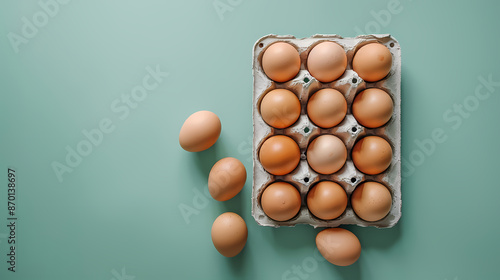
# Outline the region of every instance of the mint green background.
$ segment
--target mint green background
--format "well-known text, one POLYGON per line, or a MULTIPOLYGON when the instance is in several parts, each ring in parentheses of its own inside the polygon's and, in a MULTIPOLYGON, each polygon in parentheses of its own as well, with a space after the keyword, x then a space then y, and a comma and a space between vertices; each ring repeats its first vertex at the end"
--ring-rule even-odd
POLYGON ((31 18, 40 8, 37 1, 2 1, 0 5, 0 208, 0 279, 133 279, 118 277, 122 272, 137 279, 302 279, 298 275, 282 278, 292 266, 315 265, 301 277, 310 279, 498 279, 499 251, 499 149, 500 87, 455 129, 442 115, 474 94, 480 76, 500 81, 500 39, 498 32, 500 6, 497 1, 401 1, 402 10, 379 30, 364 27, 376 21, 373 14, 387 7, 388 1, 231 1, 235 6, 220 19, 211 1, 115 1, 76 1, 60 6, 60 12, 15 54, 7 37, 8 32, 21 33, 22 17, 31 18), (362 257, 351 267, 338 267, 315 259, 315 234, 320 231, 309 226, 277 229, 257 226, 251 215, 251 155, 252 47, 257 38, 270 33, 307 37, 316 33, 337 34, 347 37, 358 35, 358 31, 393 34, 402 45, 402 120, 403 158, 407 160, 418 147, 414 141, 431 137, 433 129, 442 128, 448 137, 414 171, 405 173, 403 188, 403 215, 396 227, 384 230, 348 226, 359 238, 363 246, 362 257), (250 174, 244 189, 236 198, 224 203, 206 199, 201 210, 186 223, 178 209, 181 204, 193 207, 194 191, 204 192, 211 165, 226 155, 240 158, 250 174), (217 144, 207 151, 196 154, 186 152, 178 145, 178 132, 186 117, 201 109, 214 111, 222 119, 223 131, 217 144), (240 255, 230 260, 219 255, 212 245, 210 231, 213 220, 224 211, 236 211, 246 220, 249 232, 248 244, 240 255), (80 131, 94 129, 103 118, 110 118, 116 127, 60 184, 50 166, 53 161, 64 162, 67 144, 74 148, 84 137, 80 131), (17 273, 6 271, 6 167, 16 167, 18 179, 17 273), (149 64, 171 74, 123 121, 110 108, 111 102, 141 83, 149 64))

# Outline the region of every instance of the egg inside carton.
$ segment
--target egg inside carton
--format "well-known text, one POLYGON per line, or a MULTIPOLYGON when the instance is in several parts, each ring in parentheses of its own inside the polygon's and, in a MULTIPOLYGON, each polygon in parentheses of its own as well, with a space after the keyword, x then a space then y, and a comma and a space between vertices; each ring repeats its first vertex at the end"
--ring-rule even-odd
POLYGON ((252 215, 258 224, 264 226, 293 226, 297 224, 309 224, 315 227, 336 227, 343 224, 352 224, 385 228, 395 226, 401 215, 401 140, 400 103, 401 61, 400 46, 396 39, 389 35, 364 35, 353 38, 343 38, 337 35, 315 35, 309 38, 297 39, 292 36, 267 35, 261 38, 255 43, 253 51, 253 74, 254 78, 253 99, 253 170, 252 215), (294 139, 301 149, 301 157, 299 165, 290 173, 282 176, 272 175, 265 170, 259 161, 259 149, 264 141, 273 135, 286 135, 294 139), (394 103, 392 116, 388 123, 378 128, 370 129, 359 124, 352 114, 351 107, 356 94, 368 88, 379 88, 385 90, 391 97, 394 103), (309 51, 316 45, 325 41, 332 41, 342 46, 347 54, 347 69, 341 77, 330 83, 318 82, 306 69, 306 62, 309 51), (392 205, 389 214, 381 220, 370 222, 360 219, 354 212, 350 203, 351 194, 357 186, 366 181, 375 181, 383 184, 390 190, 392 197, 392 205), (340 170, 330 175, 318 174, 307 164, 306 151, 309 143, 318 136, 324 134, 331 134, 337 136, 344 142, 348 152, 347 161, 340 170), (287 221, 279 222, 271 219, 264 212, 260 204, 260 199, 265 187, 276 181, 283 181, 293 184, 299 191, 302 198, 301 210, 295 217, 287 221), (265 94, 274 89, 288 89, 297 95, 301 104, 301 115, 293 125, 284 129, 277 129, 264 122, 260 114, 260 103, 265 94), (348 109, 347 114, 343 121, 333 128, 325 129, 317 126, 308 118, 306 110, 308 101, 311 95, 322 88, 332 88, 341 92, 347 100, 348 109), (374 175, 363 174, 354 166, 351 156, 352 147, 359 139, 372 135, 380 136, 389 142, 393 151, 393 157, 389 168, 380 174, 374 175), (349 198, 349 202, 343 214, 332 220, 321 220, 311 214, 306 205, 308 191, 318 182, 324 180, 336 182, 344 188, 349 198), (291 80, 283 83, 276 82, 267 77, 262 68, 262 56, 267 47, 276 42, 286 42, 295 47, 300 54, 301 62, 300 72, 291 80), (362 46, 374 42, 382 43, 390 50, 392 57, 392 67, 389 74, 382 80, 375 82, 364 82, 352 68, 352 62, 355 52, 362 46))

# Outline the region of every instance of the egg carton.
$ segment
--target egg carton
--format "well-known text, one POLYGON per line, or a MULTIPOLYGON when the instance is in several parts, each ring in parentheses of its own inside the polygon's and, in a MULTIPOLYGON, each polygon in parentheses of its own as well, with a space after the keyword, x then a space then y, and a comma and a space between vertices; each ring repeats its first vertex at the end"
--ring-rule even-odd
POLYGON ((253 96, 253 173, 252 214, 258 225, 275 227, 308 224, 315 227, 335 227, 345 224, 354 224, 365 227, 370 226, 381 228, 393 227, 401 217, 401 122, 400 107, 401 93, 401 50, 398 41, 389 34, 362 35, 352 38, 344 38, 338 35, 317 35, 307 38, 298 39, 293 36, 268 35, 261 38, 255 43, 253 50, 253 75, 254 79, 253 96), (392 98, 394 103, 393 113, 389 122, 380 128, 370 129, 359 124, 352 114, 351 107, 355 95, 365 89, 373 87, 384 89, 392 98), (290 173, 282 176, 273 175, 266 172, 259 160, 258 152, 264 140, 275 135, 286 135, 294 139, 300 147, 301 159, 297 168, 290 173), (392 195, 392 207, 388 215, 381 220, 373 222, 364 221, 354 213, 350 203, 351 194, 358 184, 366 181, 377 181, 388 187, 392 195), (306 69, 306 60, 309 52, 317 43, 331 41, 339 44, 345 49, 348 62, 347 69, 340 78, 330 83, 322 83, 315 79, 306 69), (320 128, 310 121, 306 113, 307 101, 312 94, 323 88, 335 88, 345 95, 348 106, 347 115, 339 125, 329 129, 320 128), (260 102, 265 94, 274 89, 288 89, 298 95, 301 105, 301 115, 293 125, 284 129, 273 128, 263 121, 259 111, 260 102), (338 183, 345 189, 349 200, 346 211, 335 220, 321 220, 311 214, 306 205, 306 195, 314 184, 323 180, 329 180, 338 183), (316 137, 323 134, 332 134, 340 138, 346 146, 348 154, 346 163, 339 171, 330 175, 319 174, 310 167, 306 159, 306 150, 309 143, 316 137), (370 135, 377 135, 387 140, 393 149, 393 158, 387 170, 377 175, 367 175, 356 169, 351 159, 351 151, 357 140, 370 135), (299 190, 302 200, 301 208, 298 214, 290 220, 281 222, 273 220, 265 214, 260 204, 260 198, 265 188, 274 181, 284 181, 292 184, 299 190), (294 79, 284 83, 275 82, 266 76, 261 65, 262 56, 268 46, 277 41, 289 43, 298 50, 301 60, 300 71, 294 79), (360 78, 352 69, 352 60, 355 53, 361 46, 375 41, 386 46, 392 54, 392 67, 388 76, 378 82, 367 82, 360 78))

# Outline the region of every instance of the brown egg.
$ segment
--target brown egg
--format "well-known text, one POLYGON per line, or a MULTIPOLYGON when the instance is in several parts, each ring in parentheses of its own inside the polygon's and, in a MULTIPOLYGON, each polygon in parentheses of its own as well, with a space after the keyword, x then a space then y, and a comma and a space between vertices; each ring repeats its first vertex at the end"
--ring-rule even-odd
POLYGON ((274 175, 284 175, 293 171, 299 163, 300 159, 300 149, 296 142, 291 137, 280 135, 273 136, 264 141, 259 152, 259 160, 266 171, 274 175))
POLYGON ((347 66, 347 57, 344 49, 339 44, 332 42, 322 42, 317 45, 309 52, 307 60, 307 68, 311 75, 321 82, 328 83, 326 82, 331 82, 341 77, 345 71, 347 66))
POLYGON ((351 232, 342 228, 328 228, 318 233, 316 237, 316 244, 319 251, 326 260, 335 265, 342 266, 348 266, 354 263, 359 259, 361 252, 361 245, 358 238, 351 232))
POLYGON ((215 247, 220 254, 226 257, 233 257, 239 254, 245 246, 247 240, 248 234, 246 223, 239 215, 231 212, 227 212, 220 215, 214 222, 211 231, 212 241, 215 247))
POLYGON ((266 94, 262 100, 260 106, 260 112, 263 119, 267 124, 276 128, 285 128, 295 123, 299 117, 301 112, 301 106, 298 97, 291 91, 284 89, 274 89, 266 94))
POLYGON ((262 58, 262 66, 265 73, 269 78, 277 82, 285 82, 295 77, 298 73, 300 69, 300 57, 298 51, 291 45, 287 43, 283 42, 278 42, 269 46, 265 51, 262 58))
POLYGON ((330 181, 321 181, 314 186, 309 192, 307 196, 307 204, 308 208, 312 214, 318 218, 325 220, 329 220, 334 219, 340 216, 345 210, 347 206, 348 200, 347 195, 344 189, 338 184, 334 182, 330 181))
POLYGON ((390 165, 392 158, 392 149, 389 143, 384 139, 378 136, 367 136, 358 141, 355 145, 352 151, 352 158, 353 162, 357 169, 366 174, 373 175, 378 174, 386 170, 390 165))
POLYGON ((271 184, 266 188, 262 194, 261 199, 261 205, 263 210, 267 216, 274 220, 279 221, 286 221, 291 219, 297 215, 300 209, 301 205, 301 197, 299 191, 292 185, 288 183, 284 182, 276 182, 271 184))
POLYGON ((352 112, 357 121, 362 125, 369 128, 377 128, 387 123, 391 117, 393 112, 393 102, 388 93, 381 89, 375 88, 369 88, 357 94, 353 102, 352 108, 352 112))
POLYGON ((363 46, 354 54, 352 65, 353 65, 353 70, 364 80, 368 82, 374 82, 383 79, 389 73, 392 66, 392 57, 389 49, 385 46, 379 43, 370 43, 363 46))
POLYGON ((351 204, 354 211, 360 218, 366 221, 372 222, 380 220, 387 216, 391 209, 392 203, 392 197, 390 191, 383 185, 377 182, 365 182, 356 187, 351 196, 351 204))
POLYGON ((307 113, 311 121, 318 126, 325 128, 330 128, 339 124, 343 120, 346 115, 347 111, 347 103, 345 97, 338 90, 330 88, 326 88, 318 91, 311 96, 308 102, 307 107, 307 113))
POLYGON ((215 163, 210 172, 208 180, 208 188, 211 195, 216 201, 226 201, 232 198, 241 191, 246 181, 247 175, 244 165, 237 159, 230 157, 222 159, 215 163))
POLYGON ((338 137, 331 135, 321 135, 313 140, 309 145, 307 151, 307 160, 312 169, 319 173, 324 174, 331 174, 336 172, 341 169, 346 161, 347 157, 347 151, 346 147, 342 141, 338 137))
POLYGON ((182 127, 179 134, 179 143, 184 150, 191 152, 197 152, 205 150, 211 147, 217 141, 221 131, 221 122, 217 115, 209 111, 200 111, 193 114, 187 118, 182 127))

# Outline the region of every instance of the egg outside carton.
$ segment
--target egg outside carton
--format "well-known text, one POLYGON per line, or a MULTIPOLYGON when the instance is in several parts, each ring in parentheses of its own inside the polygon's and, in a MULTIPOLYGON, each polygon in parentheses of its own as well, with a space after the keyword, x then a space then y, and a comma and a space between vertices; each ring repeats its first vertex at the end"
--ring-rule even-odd
POLYGON ((255 43, 253 51, 253 74, 254 78, 253 101, 253 169, 252 214, 258 225, 275 227, 308 224, 314 227, 335 227, 347 224, 353 224, 364 227, 391 228, 397 223, 401 216, 401 116, 400 112, 401 92, 401 52, 399 42, 389 34, 360 35, 354 38, 343 38, 338 35, 317 35, 307 38, 297 39, 293 36, 268 35, 261 38, 255 43), (394 103, 393 113, 389 122, 380 128, 370 129, 359 124, 351 113, 351 106, 355 95, 365 89, 374 87, 380 88, 389 93, 394 103), (282 176, 272 175, 266 172, 258 159, 258 152, 261 145, 265 140, 274 135, 287 135, 296 141, 301 151, 301 159, 297 168, 290 173, 282 176), (347 69, 340 78, 330 83, 320 83, 306 69, 305 64, 308 53, 315 45, 324 41, 332 41, 341 45, 346 51, 348 62, 347 69), (350 203, 350 196, 356 186, 365 181, 377 181, 389 188, 392 196, 392 206, 388 216, 378 221, 370 222, 360 219, 354 212, 350 203), (287 89, 297 94, 301 103, 301 115, 296 123, 286 129, 278 129, 271 127, 264 122, 259 112, 260 101, 267 92, 280 88, 287 89), (335 88, 346 96, 348 107, 347 115, 339 125, 329 129, 320 128, 310 121, 306 113, 306 104, 310 96, 321 88, 335 88), (314 184, 323 180, 329 180, 339 183, 346 191, 349 201, 346 211, 335 220, 322 220, 315 217, 310 213, 306 205, 306 195, 314 184), (306 157, 307 144, 321 134, 332 134, 340 138, 346 146, 348 153, 346 164, 338 171, 330 175, 319 174, 309 167, 306 157), (355 168, 351 158, 352 148, 358 139, 371 135, 376 135, 388 140, 393 150, 393 158, 388 169, 379 175, 365 175, 355 168), (273 181, 287 181, 300 191, 302 204, 299 213, 291 220, 280 222, 273 220, 266 216, 260 204, 260 198, 264 189, 273 181), (296 78, 284 83, 277 83, 267 77, 261 67, 262 56, 267 46, 278 41, 286 42, 296 47, 301 56, 301 68, 296 78), (362 46, 376 41, 388 47, 393 57, 393 64, 390 73, 383 80, 372 83, 363 81, 352 69, 352 59, 356 50, 362 46))

